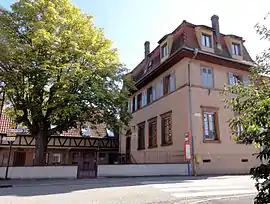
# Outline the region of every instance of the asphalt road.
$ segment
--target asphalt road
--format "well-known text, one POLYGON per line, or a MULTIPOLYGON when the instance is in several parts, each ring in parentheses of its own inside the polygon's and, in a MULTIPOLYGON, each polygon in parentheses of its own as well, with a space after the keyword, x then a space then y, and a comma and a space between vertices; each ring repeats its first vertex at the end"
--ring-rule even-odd
POLYGON ((173 177, 143 178, 107 179, 78 180, 70 181, 44 181, 28 183, 18 183, 12 188, 0 188, 0 204, 52 204, 56 203, 71 204, 187 204, 244 204, 253 204, 252 200, 256 192, 254 185, 254 181, 247 176, 235 176, 229 177, 211 177, 207 178, 203 177, 195 178, 173 177))

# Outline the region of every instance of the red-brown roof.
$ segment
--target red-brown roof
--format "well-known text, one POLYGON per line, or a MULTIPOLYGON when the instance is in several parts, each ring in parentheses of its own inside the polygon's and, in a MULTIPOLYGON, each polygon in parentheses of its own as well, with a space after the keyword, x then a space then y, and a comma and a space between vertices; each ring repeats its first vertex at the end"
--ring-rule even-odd
MULTIPOLYGON (((106 126, 105 124, 91 125, 89 123, 89 133, 90 137, 106 137, 107 135, 107 131, 106 126)), ((6 134, 8 129, 11 129, 12 127, 12 122, 11 118, 3 114, 2 114, 0 118, 0 134, 6 134)), ((81 137, 80 133, 80 129, 72 128, 66 132, 64 132, 61 134, 60 134, 61 136, 74 137, 81 137)))
MULTIPOLYGON (((173 40, 171 52, 169 57, 173 55, 177 52, 182 48, 189 48, 194 49, 196 48, 200 50, 200 46, 198 40, 196 36, 195 27, 204 25, 195 25, 184 20, 171 34, 173 36, 173 40)), ((160 50, 158 45, 148 56, 148 57, 142 60, 139 65, 137 65, 135 69, 131 72, 133 80, 136 82, 143 78, 146 74, 151 74, 152 70, 154 70, 161 65, 160 60, 160 50), (151 66, 148 65, 151 63, 151 66)), ((218 49, 216 46, 216 40, 214 35, 214 40, 213 45, 215 45, 215 55, 221 57, 229 59, 233 59, 229 52, 225 42, 224 37, 229 35, 221 34, 220 38, 222 49, 218 49)), ((253 62, 246 48, 243 45, 243 61, 253 62)), ((209 29, 213 30, 211 27, 203 26, 209 29)), ((234 36, 238 38, 242 38, 238 36, 234 36)))

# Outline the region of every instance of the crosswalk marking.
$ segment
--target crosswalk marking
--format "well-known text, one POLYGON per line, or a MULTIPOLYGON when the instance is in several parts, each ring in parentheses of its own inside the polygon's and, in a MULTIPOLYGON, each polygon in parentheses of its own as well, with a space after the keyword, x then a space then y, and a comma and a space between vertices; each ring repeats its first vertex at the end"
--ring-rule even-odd
POLYGON ((209 196, 214 196, 227 195, 244 194, 248 194, 255 193, 255 190, 251 190, 250 189, 246 190, 236 190, 238 191, 233 190, 219 191, 209 191, 195 192, 189 193, 185 192, 181 193, 176 193, 170 194, 173 196, 179 198, 183 198, 187 197, 191 198, 192 197, 209 196))
POLYGON ((213 178, 211 179, 196 180, 170 181, 165 181, 157 183, 153 182, 143 182, 144 185, 158 189, 163 192, 168 193, 172 196, 178 198, 190 198, 194 199, 204 197, 211 197, 237 195, 251 194, 255 194, 257 191, 254 185, 254 181, 250 179, 246 178, 234 179, 217 179, 213 178))
MULTIPOLYGON (((194 187, 190 188, 182 187, 180 188, 176 188, 162 189, 162 191, 167 192, 175 192, 180 191, 184 192, 192 190, 193 191, 200 191, 203 189, 200 187, 194 187)), ((204 191, 209 190, 209 191, 216 190, 230 190, 232 189, 231 187, 227 186, 214 186, 216 187, 208 186, 204 187, 203 188, 204 191)), ((240 189, 250 189, 249 187, 243 186, 236 186, 232 188, 235 189, 235 190, 240 189)))

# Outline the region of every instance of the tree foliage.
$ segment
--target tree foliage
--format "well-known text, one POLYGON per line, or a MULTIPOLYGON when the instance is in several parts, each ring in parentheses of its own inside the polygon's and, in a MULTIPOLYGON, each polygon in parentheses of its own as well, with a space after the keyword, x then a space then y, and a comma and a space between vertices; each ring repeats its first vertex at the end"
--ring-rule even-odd
POLYGON ((106 123, 108 128, 116 130, 129 121, 130 115, 120 108, 127 102, 128 90, 120 88, 124 81, 127 86, 131 85, 129 80, 124 77, 125 69, 119 62, 117 51, 112 48, 112 43, 104 35, 103 31, 94 26, 92 17, 82 12, 67 0, 19 0, 11 6, 11 10, 0 9, 0 80, 5 83, 6 98, 11 104, 9 110, 17 123, 22 123, 27 126, 30 132, 36 139, 36 164, 44 164, 48 136, 60 133, 87 121, 93 124, 106 123))
MULTIPOLYGON (((261 160, 262 164, 251 169, 250 172, 256 181, 256 186, 258 193, 253 203, 260 204, 270 203, 270 81, 269 77, 270 71, 270 47, 262 53, 256 60, 256 64, 250 71, 250 85, 247 87, 240 83, 237 85, 230 86, 225 88, 226 100, 226 105, 235 112, 239 114, 230 121, 230 126, 234 133, 236 140, 240 140, 247 144, 253 144, 260 147, 260 151, 257 157, 261 160)), ((270 30, 265 25, 257 24, 256 27, 258 33, 268 44, 270 40, 270 30)))

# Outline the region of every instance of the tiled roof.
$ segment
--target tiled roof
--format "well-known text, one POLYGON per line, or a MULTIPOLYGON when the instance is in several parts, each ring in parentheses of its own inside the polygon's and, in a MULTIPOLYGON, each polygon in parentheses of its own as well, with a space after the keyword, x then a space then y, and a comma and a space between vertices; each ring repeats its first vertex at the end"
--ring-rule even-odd
MULTIPOLYGON (((92 125, 88 124, 88 128, 90 138, 91 137, 105 137, 107 136, 107 132, 106 125, 104 124, 92 125)), ((0 133, 7 133, 7 130, 12 128, 12 120, 7 116, 3 114, 2 114, 0 118, 0 133)), ((80 129, 72 128, 66 132, 64 132, 61 134, 60 134, 61 136, 72 137, 81 137, 80 133, 80 129)))
MULTIPOLYGON (((195 27, 199 27, 198 26, 213 30, 212 28, 207 26, 201 25, 195 25, 184 20, 171 34, 173 37, 173 41, 170 56, 177 52, 182 48, 189 48, 194 49, 196 48, 200 50, 200 46, 198 40, 196 36, 195 27)), ((135 69, 131 72, 133 80, 136 82, 140 79, 146 74, 150 72, 156 68, 160 65, 160 49, 158 45, 139 65, 137 65, 135 69), (151 66, 149 66, 150 64, 151 62, 151 66)), ((216 40, 214 34, 214 42, 213 42, 215 53, 218 56, 230 59, 233 59, 229 52, 226 44, 224 38, 226 36, 233 36, 231 35, 226 35, 221 33, 220 38, 222 49, 218 49, 216 46, 216 40)), ((253 62, 245 46, 243 46, 243 61, 253 62)), ((241 37, 232 35, 237 38, 242 39, 241 37)), ((165 37, 170 34, 166 34, 161 40, 165 37)))

